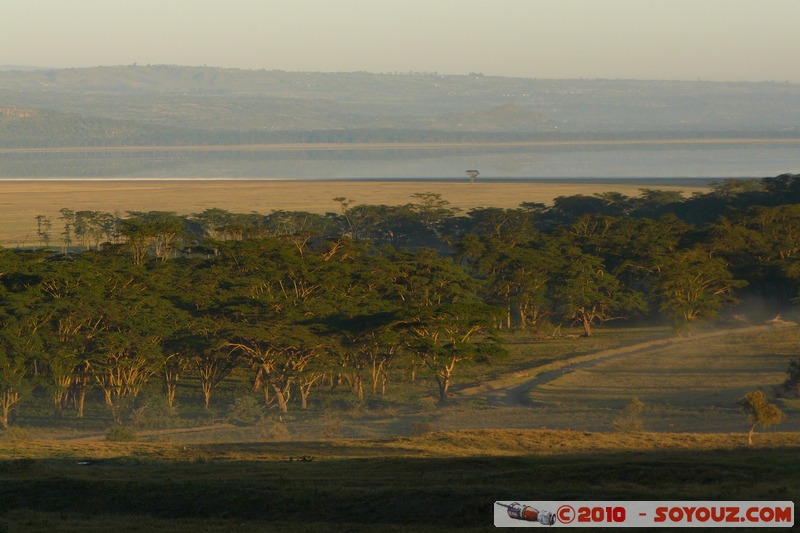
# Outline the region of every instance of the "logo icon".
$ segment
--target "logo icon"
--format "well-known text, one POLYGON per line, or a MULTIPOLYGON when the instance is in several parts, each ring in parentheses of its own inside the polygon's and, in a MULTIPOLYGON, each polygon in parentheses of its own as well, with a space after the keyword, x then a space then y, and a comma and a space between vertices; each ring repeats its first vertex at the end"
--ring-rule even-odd
POLYGON ((514 519, 532 522, 537 522, 543 525, 547 525, 551 526, 555 524, 556 520, 556 516, 554 513, 546 511, 541 511, 533 507, 514 502, 510 504, 505 504, 497 501, 496 504, 506 508, 509 516, 514 519))

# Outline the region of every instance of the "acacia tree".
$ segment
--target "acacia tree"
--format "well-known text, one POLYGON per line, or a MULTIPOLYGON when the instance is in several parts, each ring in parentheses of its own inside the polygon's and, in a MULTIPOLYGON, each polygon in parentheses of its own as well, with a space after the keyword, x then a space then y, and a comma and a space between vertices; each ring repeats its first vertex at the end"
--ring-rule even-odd
POLYGON ((400 324, 415 336, 409 343, 423 364, 433 372, 438 388, 440 402, 446 402, 456 367, 463 362, 477 360, 481 354, 497 354, 497 340, 488 334, 493 326, 489 310, 485 307, 476 307, 474 303, 448 304, 414 309, 400 324))
MULTIPOLYGON (((257 329, 261 331, 242 332, 225 342, 224 346, 248 361, 250 366, 256 370, 255 388, 264 388, 265 400, 269 404, 271 390, 281 412, 288 412, 288 407, 292 392, 299 379, 305 372, 308 365, 318 357, 318 352, 309 347, 286 330, 278 331, 274 328, 257 329)), ((307 406, 307 399, 310 388, 320 376, 316 376, 310 382, 304 381, 305 386, 302 396, 303 409, 307 406)))
POLYGON ((493 333, 493 309, 478 297, 474 281, 460 268, 448 260, 438 258, 431 250, 423 250, 412 255, 394 259, 403 261, 395 280, 398 295, 403 303, 398 315, 398 329, 410 335, 408 343, 421 362, 433 372, 438 385, 440 402, 446 402, 456 368, 461 362, 476 361, 481 354, 498 353, 499 349, 493 333))
MULTIPOLYGON (((31 391, 32 387, 29 374, 32 361, 30 356, 32 344, 34 339, 27 335, 24 327, 20 325, 14 317, 6 314, 4 309, 0 309, 0 428, 8 428, 10 423, 10 414, 31 391)), ((0 296, 2 296, 2 289, 0 285, 0 296)))
POLYGON ((0 427, 4 428, 8 428, 10 423, 9 418, 11 412, 30 391, 31 387, 27 376, 28 370, 27 362, 24 357, 18 354, 9 353, 4 350, 0 349, 0 427))
POLYGON ((209 409, 212 395, 226 377, 235 369, 239 362, 237 355, 231 348, 225 346, 226 340, 221 331, 225 325, 223 321, 206 316, 193 320, 186 328, 175 332, 172 336, 170 341, 171 345, 176 347, 188 360, 188 365, 192 368, 199 379, 203 396, 205 410, 209 409))
POLYGON ((49 248, 50 244, 51 237, 52 221, 48 216, 39 214, 35 217, 37 222, 37 234, 40 240, 40 242, 45 249, 49 248))
POLYGON ((442 198, 441 194, 430 192, 416 193, 411 196, 416 202, 405 206, 413 213, 414 213, 419 221, 428 232, 436 237, 440 237, 442 223, 447 219, 453 216, 461 210, 459 208, 449 207, 450 202, 442 198))
POLYGON ((757 390, 748 393, 743 397, 738 402, 743 413, 751 425, 748 435, 748 444, 752 446, 754 430, 757 426, 765 429, 773 425, 777 425, 783 421, 784 413, 776 405, 769 403, 763 391, 757 390))
POLYGON ((276 401, 280 410, 287 412, 293 392, 300 392, 301 407, 305 408, 311 389, 322 377, 319 360, 329 344, 311 330, 311 317, 325 317, 337 304, 335 299, 347 283, 347 275, 339 276, 335 272, 342 263, 333 258, 346 246, 337 243, 320 251, 308 245, 308 241, 301 234, 293 238, 274 238, 258 241, 255 246, 249 243, 238 243, 226 249, 223 259, 231 269, 231 275, 236 281, 221 305, 222 312, 230 318, 222 336, 226 339, 223 345, 255 371, 254 388, 263 390, 266 403, 276 401))
POLYGON ((657 294, 662 298, 661 310, 687 327, 700 320, 715 318, 724 305, 737 302, 732 294, 734 289, 746 285, 746 281, 734 279, 723 259, 711 256, 702 249, 696 248, 676 253, 663 261, 663 267, 657 278, 657 294))
POLYGON ((62 237, 62 253, 67 254, 72 243, 73 229, 74 231, 75 214, 73 210, 67 208, 63 208, 59 210, 62 215, 58 218, 64 223, 64 231, 61 233, 62 237))
POLYGON ((503 309, 505 316, 505 327, 510 330, 513 323, 512 317, 517 314, 519 327, 523 329, 530 325, 535 325, 544 314, 547 301, 546 293, 549 283, 559 268, 558 253, 554 250, 541 238, 514 246, 488 236, 480 239, 480 244, 474 242, 473 237, 462 240, 461 253, 473 255, 471 263, 475 272, 483 281, 483 291, 489 302, 503 309))
POLYGON ((88 211, 84 210, 75 212, 73 220, 74 228, 74 234, 77 239, 80 246, 88 251, 92 244, 97 248, 104 232, 101 217, 102 213, 95 211, 88 211))
POLYGON ((170 258, 175 248, 176 244, 183 235, 186 222, 185 218, 177 215, 172 212, 150 211, 145 213, 141 212, 129 211, 128 218, 120 221, 119 228, 120 234, 126 238, 125 246, 128 250, 135 265, 143 265, 149 251, 163 262, 170 258))
POLYGON ((325 328, 321 335, 325 338, 334 338, 339 341, 328 351, 338 358, 335 366, 339 372, 347 381, 352 392, 360 399, 364 399, 364 383, 367 372, 371 377, 371 387, 373 395, 377 394, 380 387, 380 394, 384 396, 389 378, 389 370, 400 357, 402 348, 406 342, 395 327, 398 319, 395 311, 379 311, 382 302, 377 294, 373 294, 373 302, 364 301, 359 307, 362 313, 355 312, 338 314, 323 319, 325 328))
POLYGON ((564 267, 560 280, 556 284, 556 296, 564 310, 566 317, 580 323, 587 337, 592 335, 592 328, 594 324, 627 317, 628 313, 644 310, 645 305, 639 293, 625 287, 614 275, 607 271, 600 257, 584 253, 573 247, 567 250, 564 267))
POLYGON ((75 399, 79 417, 83 416, 83 404, 88 384, 88 362, 93 342, 104 327, 104 307, 107 303, 107 297, 102 288, 107 272, 104 257, 97 254, 82 254, 68 262, 49 262, 40 267, 40 282, 35 301, 31 301, 31 309, 25 313, 24 325, 31 340, 37 341, 34 350, 40 370, 40 377, 51 395, 55 416, 60 418, 70 396, 75 399))
POLYGON ((116 269, 92 281, 94 289, 93 306, 101 316, 101 327, 94 333, 88 360, 90 372, 104 392, 106 403, 111 409, 116 421, 120 422, 120 409, 124 400, 134 400, 148 381, 159 372, 164 362, 162 347, 163 341, 169 332, 168 318, 172 312, 171 307, 162 296, 151 290, 149 280, 151 275, 129 266, 119 256, 109 256, 115 261, 100 266, 116 269))

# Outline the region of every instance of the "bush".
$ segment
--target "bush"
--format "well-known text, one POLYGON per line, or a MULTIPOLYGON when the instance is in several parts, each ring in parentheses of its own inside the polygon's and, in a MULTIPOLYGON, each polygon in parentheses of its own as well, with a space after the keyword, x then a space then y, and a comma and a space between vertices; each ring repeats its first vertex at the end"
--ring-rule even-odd
POLYGON ((613 421, 612 425, 616 431, 624 433, 634 433, 643 431, 643 422, 642 415, 644 404, 638 398, 634 397, 628 405, 623 410, 620 416, 613 421))
POLYGON ((29 432, 25 429, 15 426, 11 426, 4 429, 0 429, 0 440, 5 440, 11 442, 19 442, 29 440, 29 432))
POLYGON ((782 385, 781 395, 784 395, 796 398, 800 398, 800 358, 790 361, 789 367, 786 372, 789 376, 782 385))
POLYGON ((421 435, 431 433, 434 431, 434 427, 432 423, 424 421, 421 421, 412 423, 411 428, 413 434, 417 435, 421 435))
POLYGON ((174 405, 170 406, 165 396, 161 394, 156 394, 145 397, 142 401, 139 406, 131 411, 130 416, 130 424, 134 427, 140 429, 165 429, 171 427, 177 415, 177 409, 174 405))
POLYGON ((263 427, 260 433, 261 438, 268 441, 286 441, 291 440, 291 434, 287 426, 284 423, 280 422, 263 427))
POLYGON ((106 434, 106 440, 113 442, 135 442, 138 438, 137 434, 134 428, 130 426, 114 425, 106 434))
POLYGON ((249 426, 256 425, 262 421, 265 415, 263 405, 251 395, 238 397, 228 410, 228 421, 233 424, 239 426, 249 426))

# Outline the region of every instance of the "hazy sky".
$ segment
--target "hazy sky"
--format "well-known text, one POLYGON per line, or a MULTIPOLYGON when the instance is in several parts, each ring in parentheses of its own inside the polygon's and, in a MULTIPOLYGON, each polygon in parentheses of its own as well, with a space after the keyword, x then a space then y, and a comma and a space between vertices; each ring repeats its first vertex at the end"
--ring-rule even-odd
POLYGON ((800 0, 0 0, 0 65, 28 65, 58 67, 133 64, 174 64, 299 71, 439 72, 446 75, 479 72, 489 75, 549 78, 613 78, 800 82, 798 55, 800 51, 800 0))

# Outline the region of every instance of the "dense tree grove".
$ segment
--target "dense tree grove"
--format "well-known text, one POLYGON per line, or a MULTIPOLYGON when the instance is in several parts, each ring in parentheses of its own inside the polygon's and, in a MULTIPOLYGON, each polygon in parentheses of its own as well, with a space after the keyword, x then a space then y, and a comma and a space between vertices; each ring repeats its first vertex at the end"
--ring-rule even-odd
POLYGON ((419 193, 404 206, 364 205, 339 197, 340 213, 274 212, 268 215, 231 213, 217 208, 185 217, 169 212, 128 212, 126 217, 64 208, 56 221, 42 215, 35 218, 41 245, 31 250, 0 250, 0 426, 7 427, 16 407, 33 393, 49 399, 58 418, 67 410, 82 418, 87 394, 104 401, 111 417, 120 422, 123 407, 134 402, 146 385, 161 382, 167 404, 173 405, 180 381, 191 377, 209 408, 219 387, 233 372, 246 374, 265 402, 282 411, 307 407, 312 395, 345 386, 358 398, 385 393, 395 379, 413 379, 417 371, 431 373, 438 386, 438 397, 444 402, 460 364, 489 360, 502 352, 497 331, 574 324, 590 335, 597 324, 617 319, 669 320, 679 328, 716 318, 725 306, 756 296, 778 310, 796 301, 800 282, 800 176, 788 175, 758 181, 717 183, 712 192, 687 199, 650 190, 633 199, 616 193, 558 198, 551 207, 525 202, 515 209, 481 208, 461 214, 437 194, 419 193))

